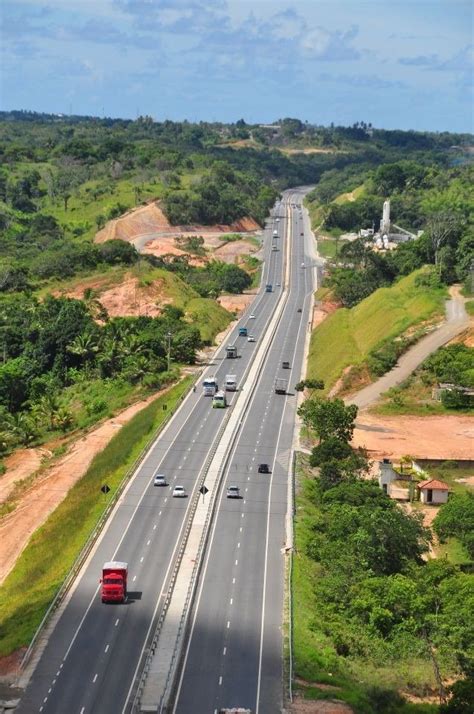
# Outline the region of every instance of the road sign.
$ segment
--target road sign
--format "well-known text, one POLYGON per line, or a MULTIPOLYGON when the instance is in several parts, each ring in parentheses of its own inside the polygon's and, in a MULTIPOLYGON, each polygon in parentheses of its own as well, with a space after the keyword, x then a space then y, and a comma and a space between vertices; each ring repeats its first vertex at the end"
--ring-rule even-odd
POLYGON ((104 484, 100 489, 103 494, 107 494, 110 490, 110 487, 106 484, 104 484))
POLYGON ((207 493, 209 489, 204 485, 199 489, 200 493, 204 496, 207 493))

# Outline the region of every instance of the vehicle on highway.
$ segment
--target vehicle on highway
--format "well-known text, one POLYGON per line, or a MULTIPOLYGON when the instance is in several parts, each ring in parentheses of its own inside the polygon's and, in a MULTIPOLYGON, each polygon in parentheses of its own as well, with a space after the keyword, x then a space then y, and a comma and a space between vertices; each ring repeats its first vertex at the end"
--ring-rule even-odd
POLYGON ((225 380, 225 390, 228 391, 237 391, 237 379, 236 375, 226 375, 225 380))
POLYGON ((256 319, 256 317, 254 313, 252 313, 249 315, 249 319, 256 319))
POLYGON ((278 237, 278 232, 275 228, 275 230, 273 230, 273 237, 278 237))
POLYGON ((256 339, 254 335, 250 334, 247 339, 248 342, 252 343, 256 342, 256 339))
POLYGON ((278 223, 279 223, 280 220, 279 217, 276 217, 275 222, 278 223))
POLYGON ((302 308, 298 308, 297 311, 299 313, 303 312, 302 311, 302 308))
POLYGON ((277 252, 278 250, 278 246, 275 244, 272 245, 272 250, 273 252, 277 252))
POLYGON ((300 236, 304 236, 304 232, 300 232, 300 236))
POLYGON ((226 357, 231 359, 239 357, 238 356, 238 351, 236 346, 234 345, 228 345, 226 348, 226 357))
POLYGON ((266 284, 265 288, 265 292, 270 293, 272 292, 272 284, 266 284))
POLYGON ((301 264, 301 268, 305 268, 305 264, 303 261, 301 264))
POLYGON ((209 376, 203 380, 202 387, 203 385, 203 396, 214 396, 218 389, 218 384, 216 378, 213 376, 209 376))
POLYGON ((227 405, 225 392, 223 391, 218 391, 214 396, 212 402, 212 407, 215 408, 225 408, 227 405))
POLYGON ((230 486, 227 488, 226 497, 229 498, 240 498, 240 491, 239 487, 234 486, 230 486))
POLYGON ((268 474, 271 473, 269 466, 267 463, 262 463, 258 465, 258 473, 268 474))
POLYGON ((276 287, 280 287, 281 285, 281 283, 280 282, 276 282, 276 287))
POLYGON ((155 474, 153 481, 153 485, 156 486, 167 486, 167 483, 165 475, 161 474, 155 474))
POLYGON ((173 498, 185 498, 187 495, 186 491, 183 486, 178 485, 174 487, 172 495, 173 498))
POLYGON ((102 586, 101 591, 101 598, 103 603, 124 602, 127 596, 127 585, 128 563, 119 561, 110 561, 104 563, 102 570, 102 577, 100 581, 102 586))
POLYGON ((274 390, 276 394, 286 394, 287 388, 287 380, 281 378, 277 378, 275 381, 275 386, 274 390))
POLYGON ((288 361, 282 361, 282 368, 285 369, 290 369, 290 362, 288 361))
POLYGON ((248 332, 248 329, 245 327, 240 327, 238 332, 239 336, 247 336, 248 332))

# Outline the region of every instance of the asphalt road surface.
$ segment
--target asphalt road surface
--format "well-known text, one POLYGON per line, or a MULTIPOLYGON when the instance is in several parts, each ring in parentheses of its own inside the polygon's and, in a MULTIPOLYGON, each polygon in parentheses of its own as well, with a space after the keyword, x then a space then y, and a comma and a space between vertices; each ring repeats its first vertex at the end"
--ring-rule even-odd
POLYGON ((193 714, 197 712, 217 712, 222 707, 244 707, 256 714, 275 714, 283 707, 283 643, 282 634, 284 587, 284 551, 290 450, 292 445, 296 400, 293 387, 300 378, 312 282, 309 235, 305 237, 299 206, 303 196, 292 194, 288 199, 297 208, 291 208, 292 240, 289 296, 258 385, 248 410, 229 465, 200 585, 175 708, 176 714, 193 714), (274 394, 275 377, 288 378, 288 395, 274 394), (240 486, 241 500, 226 499, 227 486, 240 486), (258 464, 264 462, 270 465, 271 475, 258 473, 258 464), (290 361, 291 371, 282 368, 282 361, 290 361))
MULTIPOLYGON (((38 712, 61 714, 115 714, 129 711, 134 679, 149 638, 157 619, 191 499, 172 499, 171 490, 178 483, 186 488, 190 496, 198 481, 200 471, 212 449, 224 411, 211 409, 211 400, 198 391, 190 393, 177 416, 153 445, 121 499, 107 527, 81 573, 32 676, 18 709, 23 714, 38 712), (129 600, 124 605, 103 605, 100 600, 99 583, 102 563, 114 559, 129 562, 129 600), (152 476, 157 471, 167 475, 169 487, 152 487, 152 476)), ((264 651, 271 649, 271 656, 265 655, 263 668, 258 667, 254 656, 260 657, 258 649, 252 648, 252 671, 261 671, 262 691, 280 691, 281 659, 279 630, 281 618, 282 564, 278 553, 282 540, 279 523, 283 521, 286 504, 286 472, 275 462, 272 474, 258 482, 248 481, 252 496, 225 507, 222 512, 234 521, 241 506, 248 509, 247 519, 258 522, 257 535, 259 542, 252 544, 251 531, 241 543, 242 553, 255 549, 256 563, 247 562, 246 569, 262 601, 261 567, 267 566, 272 588, 265 588, 264 600, 276 595, 276 606, 268 609, 276 619, 264 618, 264 651), (275 548, 269 548, 270 539, 275 539, 275 548)), ((296 254, 302 255, 303 238, 294 233, 295 247, 292 251, 291 294, 259 391, 260 397, 254 400, 231 467, 236 473, 249 465, 252 455, 273 464, 272 454, 285 443, 283 434, 292 432, 291 410, 282 418, 284 407, 292 398, 280 396, 274 406, 271 388, 282 356, 294 363, 301 359, 301 346, 304 330, 297 326, 309 317, 295 309, 309 291, 309 272, 296 267, 296 254)), ((227 372, 243 377, 272 314, 281 290, 275 283, 282 283, 284 250, 271 251, 271 233, 274 227, 272 221, 266 229, 262 285, 273 283, 273 293, 260 291, 247 314, 255 313, 256 319, 241 318, 239 325, 246 325, 257 338, 257 343, 249 343, 234 330, 227 343, 237 343, 241 357, 235 360, 225 359, 225 344, 221 347, 206 375, 214 374, 222 385, 227 372)), ((286 197, 280 206, 279 240, 282 249, 286 238, 286 197)), ((248 613, 248 623, 257 626, 261 613, 261 606, 248 613)), ((234 532, 230 528, 222 547, 232 549, 234 532)), ((222 608, 227 608, 227 593, 222 592, 222 608)), ((216 528, 222 528, 220 517, 216 528)), ((300 218, 292 218, 294 226, 300 218)))

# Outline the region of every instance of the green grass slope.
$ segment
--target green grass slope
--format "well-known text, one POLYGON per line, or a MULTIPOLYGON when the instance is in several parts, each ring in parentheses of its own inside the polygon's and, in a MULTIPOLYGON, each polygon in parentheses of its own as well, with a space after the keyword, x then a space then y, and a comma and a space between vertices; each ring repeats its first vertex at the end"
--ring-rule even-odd
POLYGON ((419 269, 390 287, 379 289, 352 309, 342 308, 331 315, 313 331, 308 359, 308 378, 323 378, 327 392, 341 376, 347 366, 362 364, 372 349, 384 340, 396 338, 410 328, 443 313, 445 293, 444 289, 427 287, 426 285, 417 285, 417 278, 425 269, 419 269))

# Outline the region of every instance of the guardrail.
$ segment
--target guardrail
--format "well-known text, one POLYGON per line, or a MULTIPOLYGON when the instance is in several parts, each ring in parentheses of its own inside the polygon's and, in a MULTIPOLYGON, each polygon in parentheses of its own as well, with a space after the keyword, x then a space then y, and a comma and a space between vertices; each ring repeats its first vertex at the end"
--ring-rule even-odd
POLYGON ((84 545, 64 580, 52 602, 48 608, 35 633, 20 663, 20 670, 24 671, 39 638, 49 620, 61 604, 91 551, 97 539, 101 533, 116 504, 123 492, 126 485, 146 456, 150 448, 150 444, 155 441, 174 415, 184 399, 184 393, 174 408, 167 415, 165 419, 155 431, 145 446, 124 476, 106 508, 98 520, 93 531, 84 545))
POLYGON ((294 543, 294 516, 296 511, 295 506, 296 472, 296 453, 293 449, 291 463, 291 502, 288 506, 288 511, 291 512, 291 546, 289 550, 288 581, 287 587, 288 597, 288 656, 289 660, 288 673, 288 694, 290 702, 293 703, 293 596, 293 565, 294 543))
MULTIPOLYGON (((175 690, 177 682, 178 666, 185 642, 189 611, 194 599, 195 590, 200 572, 212 522, 214 517, 217 497, 222 486, 223 476, 229 460, 232 449, 242 424, 242 419, 236 425, 230 440, 230 446, 223 461, 218 470, 218 474, 211 495, 210 501, 189 584, 182 613, 178 627, 178 632, 164 689, 157 710, 161 713, 167 710, 171 700, 176 694, 175 690)), ((166 598, 158 622, 152 642, 147 655, 132 706, 132 712, 139 712, 140 702, 145 686, 152 659, 155 654, 166 614, 170 604, 177 576, 182 560, 200 496, 198 488, 188 519, 182 541, 173 570, 166 598)), ((282 318, 284 307, 288 299, 288 293, 282 292, 284 298, 279 316, 274 326, 262 360, 257 372, 255 381, 246 396, 247 404, 255 392, 260 376, 265 364, 265 358, 269 351, 282 318)), ((212 452, 207 458, 200 481, 200 487, 204 484, 211 464, 230 417, 230 409, 225 422, 221 426, 218 437, 215 441, 212 452)), ((243 375, 244 380, 250 370, 253 363, 249 363, 243 375)))

